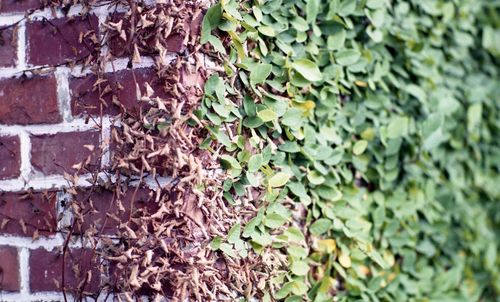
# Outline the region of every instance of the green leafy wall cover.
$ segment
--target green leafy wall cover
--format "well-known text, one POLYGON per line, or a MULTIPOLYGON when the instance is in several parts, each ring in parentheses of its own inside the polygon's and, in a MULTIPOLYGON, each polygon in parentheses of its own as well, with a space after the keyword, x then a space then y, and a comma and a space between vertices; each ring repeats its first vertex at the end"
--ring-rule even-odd
POLYGON ((204 100, 197 117, 210 121, 209 136, 203 146, 214 151, 221 149, 221 163, 229 173, 222 189, 227 202, 236 203, 253 189, 258 210, 252 220, 235 225, 226 237, 215 237, 211 247, 233 257, 246 257, 248 248, 259 254, 266 248, 286 253, 288 266, 264 286, 258 300, 313 301, 499 301, 500 291, 499 255, 500 229, 500 100, 500 2, 488 0, 265 0, 245 1, 226 0, 213 5, 207 12, 202 26, 202 42, 210 45, 214 59, 219 67, 206 83, 204 100))

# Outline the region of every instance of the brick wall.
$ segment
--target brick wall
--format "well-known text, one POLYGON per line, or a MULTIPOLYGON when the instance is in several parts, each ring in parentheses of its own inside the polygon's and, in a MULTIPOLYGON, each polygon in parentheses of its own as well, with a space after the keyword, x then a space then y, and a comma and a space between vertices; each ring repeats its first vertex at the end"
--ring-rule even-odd
MULTIPOLYGON (((129 59, 125 57, 106 63, 104 78, 109 79, 110 87, 114 91, 120 85, 117 95, 121 106, 114 105, 110 97, 101 94, 93 85, 96 79, 90 70, 79 68, 83 60, 93 53, 93 43, 103 35, 103 23, 109 13, 106 7, 94 9, 88 17, 79 17, 79 6, 71 7, 67 16, 58 10, 41 7, 39 0, 0 0, 0 41, 0 301, 62 301, 63 297, 60 288, 63 269, 65 273, 65 284, 70 288, 82 286, 81 281, 85 281, 85 291, 93 292, 101 282, 102 272, 94 271, 100 263, 90 248, 78 240, 72 241, 64 259, 61 250, 65 238, 59 231, 63 223, 71 219, 70 214, 63 210, 63 204, 71 196, 63 191, 69 185, 64 175, 79 174, 78 185, 84 188, 91 185, 87 178, 91 172, 101 171, 110 164, 110 155, 107 150, 114 121, 112 117, 121 112, 121 108, 134 109, 137 105, 135 82, 139 84, 141 90, 145 89, 144 83, 155 86, 154 60, 146 56, 132 70, 128 68, 129 59), (89 276, 80 276, 86 268, 92 268, 89 276), (89 118, 88 114, 98 116, 102 111, 104 118, 89 118), (101 110, 100 99, 109 102, 101 110), (25 14, 32 10, 36 11, 25 18, 25 14), (87 163, 85 169, 81 168, 81 162, 87 163), (75 270, 76 264, 82 267, 75 270), (42 68, 49 65, 57 67, 42 68)), ((173 36, 169 41, 167 60, 174 60, 178 52, 183 50, 183 37, 173 36)), ((119 40, 109 49, 113 52, 123 50, 119 40)), ((106 199, 101 197, 101 205, 96 206, 108 211, 106 199)), ((93 216, 96 220, 104 218, 102 213, 93 216)))

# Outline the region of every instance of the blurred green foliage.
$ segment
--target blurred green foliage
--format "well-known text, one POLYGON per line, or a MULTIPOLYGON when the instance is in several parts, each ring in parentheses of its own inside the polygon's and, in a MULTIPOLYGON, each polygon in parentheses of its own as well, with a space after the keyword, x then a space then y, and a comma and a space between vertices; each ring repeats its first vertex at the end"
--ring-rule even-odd
POLYGON ((320 301, 500 301, 500 202, 500 1, 480 0, 281 0, 229 1, 225 0, 211 7, 204 18, 202 42, 211 44, 223 59, 225 72, 211 77, 206 84, 203 105, 197 114, 211 122, 206 147, 212 141, 223 146, 224 154, 221 159, 230 176, 224 185, 226 199, 233 203, 235 195, 244 196, 249 185, 265 191, 260 212, 245 226, 235 225, 226 239, 216 238, 212 244, 233 257, 245 257, 248 245, 258 252, 270 247, 287 251, 290 265, 287 271, 269 282, 279 286, 280 291, 267 291, 263 300, 320 301), (304 206, 306 213, 298 222, 283 202, 287 197, 304 206))

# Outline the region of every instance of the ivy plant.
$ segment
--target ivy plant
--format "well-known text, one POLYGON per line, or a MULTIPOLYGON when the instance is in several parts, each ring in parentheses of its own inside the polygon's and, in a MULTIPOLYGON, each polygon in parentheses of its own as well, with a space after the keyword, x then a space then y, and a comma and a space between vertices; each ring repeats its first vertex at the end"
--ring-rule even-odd
POLYGON ((260 0, 246 1, 224 0, 213 5, 204 16, 201 41, 212 47, 215 60, 223 68, 208 79, 198 118, 208 121, 209 136, 205 142, 206 149, 221 150, 220 159, 228 177, 222 189, 228 203, 235 203, 252 189, 259 192, 255 217, 243 225, 236 224, 225 238, 217 238, 211 245, 232 257, 246 257, 248 249, 260 254, 265 248, 286 251, 288 267, 263 290, 262 300, 310 301, 495 301, 500 294, 499 228, 500 224, 500 136, 500 69, 500 2, 484 0, 415 0, 401 1, 379 0, 260 0))

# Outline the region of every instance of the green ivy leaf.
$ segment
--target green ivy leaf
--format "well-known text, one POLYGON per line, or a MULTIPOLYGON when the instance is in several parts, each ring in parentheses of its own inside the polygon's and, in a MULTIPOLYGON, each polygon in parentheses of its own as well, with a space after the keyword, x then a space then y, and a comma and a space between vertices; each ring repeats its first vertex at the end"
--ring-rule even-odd
POLYGON ((259 32, 264 35, 270 37, 274 37, 276 34, 275 30, 272 27, 268 26, 259 26, 258 29, 259 32))
POLYGON ((248 171, 250 172, 254 172, 258 171, 263 164, 263 158, 262 154, 255 154, 251 156, 248 162, 248 171))
POLYGON ((207 11, 204 17, 202 24, 200 43, 203 44, 207 43, 209 41, 209 37, 211 37, 211 31, 216 28, 219 24, 221 20, 222 14, 222 8, 220 4, 216 4, 216 5, 211 6, 207 11))
POLYGON ((320 3, 319 1, 321 0, 307 0, 306 11, 307 22, 310 23, 315 23, 319 10, 320 3))
POLYGON ((213 251, 214 249, 214 251, 219 249, 222 243, 222 238, 219 236, 216 237, 211 241, 210 246, 213 251))
POLYGON ((348 66, 352 65, 358 61, 361 55, 357 50, 352 49, 348 49, 346 50, 342 50, 336 53, 335 56, 337 63, 343 66, 348 66))
POLYGON ((272 68, 272 64, 258 64, 251 70, 250 75, 250 82, 254 85, 259 84, 264 82, 271 73, 272 68))
POLYGON ((479 104, 474 104, 469 107, 467 111, 467 127, 470 132, 473 129, 478 126, 482 118, 482 104, 478 103, 479 104))
POLYGON ((321 81, 322 79, 322 75, 317 65, 313 62, 307 59, 299 59, 292 64, 293 68, 299 73, 307 80, 312 82, 321 81))
POLYGON ((227 241, 230 243, 235 243, 239 241, 240 241, 241 224, 240 223, 236 223, 228 232, 227 237, 227 241))
POLYGON ((285 236, 287 236, 288 240, 293 241, 300 242, 305 240, 305 238, 301 230, 296 227, 289 227, 284 233, 285 236))
POLYGON ((316 171, 312 171, 307 174, 307 176, 308 180, 312 183, 310 184, 319 185, 325 182, 325 178, 318 172, 316 171))
POLYGON ((238 256, 235 251, 231 245, 226 243, 222 243, 220 246, 220 250, 225 254, 233 258, 238 258, 238 256))
POLYGON ((366 5, 369 8, 374 9, 378 9, 384 7, 386 0, 367 0, 366 5))
POLYGON ((285 218, 280 215, 276 213, 271 213, 265 216, 264 222, 265 226, 266 226, 272 229, 278 228, 282 226, 286 221, 286 218, 285 218))
POLYGON ((338 28, 334 33, 327 38, 327 46, 329 50, 337 50, 343 48, 345 43, 346 37, 346 31, 342 28, 338 28))
POLYGON ((325 233, 331 228, 332 224, 331 220, 325 218, 321 218, 317 220, 309 227, 309 232, 310 230, 311 234, 319 236, 325 233))
POLYGON ((307 293, 308 289, 307 285, 303 282, 298 280, 290 282, 292 283, 292 293, 299 296, 304 295, 307 293))
POLYGON ((215 49, 221 53, 225 54, 226 52, 224 47, 221 41, 216 37, 211 35, 211 36, 208 37, 207 40, 215 49))
POLYGON ((229 155, 226 154, 221 156, 221 160, 223 163, 225 167, 230 168, 238 169, 242 169, 242 168, 238 161, 233 157, 229 155))
POLYGON ((302 276, 306 275, 309 271, 309 265, 304 261, 294 261, 291 266, 291 272, 298 276, 302 276))
POLYGON ((342 0, 341 4, 340 5, 338 14, 344 17, 353 14, 356 8, 356 0, 342 0))

